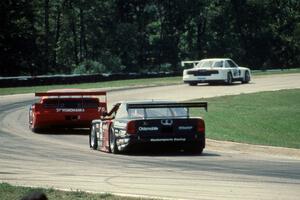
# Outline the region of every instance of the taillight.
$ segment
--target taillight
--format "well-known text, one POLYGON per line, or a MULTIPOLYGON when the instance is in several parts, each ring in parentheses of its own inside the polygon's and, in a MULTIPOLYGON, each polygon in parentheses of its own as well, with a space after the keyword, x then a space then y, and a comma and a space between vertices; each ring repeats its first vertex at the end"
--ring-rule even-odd
POLYGON ((129 121, 127 124, 126 132, 129 134, 136 134, 136 126, 135 121, 129 121))
POLYGON ((205 131, 205 124, 203 120, 201 119, 200 118, 197 122, 197 132, 204 133, 205 131))

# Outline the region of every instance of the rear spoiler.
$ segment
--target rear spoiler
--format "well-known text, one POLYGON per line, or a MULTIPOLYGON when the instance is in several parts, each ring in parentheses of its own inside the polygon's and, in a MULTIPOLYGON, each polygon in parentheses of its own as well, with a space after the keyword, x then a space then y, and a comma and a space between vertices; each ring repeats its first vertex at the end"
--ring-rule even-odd
POLYGON ((174 103, 145 103, 133 104, 129 104, 127 105, 127 109, 131 109, 146 108, 189 108, 193 107, 194 108, 198 108, 203 107, 207 112, 208 107, 208 103, 206 102, 176 102, 174 103))
POLYGON ((44 96, 94 96, 98 95, 97 96, 101 95, 106 96, 106 91, 94 91, 88 92, 89 91, 85 92, 41 92, 35 93, 35 96, 43 97, 44 96))
POLYGON ((193 61, 183 61, 181 62, 181 66, 184 67, 186 63, 187 64, 193 64, 193 68, 194 67, 200 62, 200 60, 197 60, 193 61))

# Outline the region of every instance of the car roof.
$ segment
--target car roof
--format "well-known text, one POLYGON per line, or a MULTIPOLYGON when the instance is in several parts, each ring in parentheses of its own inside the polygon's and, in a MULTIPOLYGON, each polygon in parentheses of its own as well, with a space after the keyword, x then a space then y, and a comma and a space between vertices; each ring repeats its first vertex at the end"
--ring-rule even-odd
POLYGON ((201 61, 218 61, 231 60, 230 58, 210 58, 206 59, 202 59, 201 61))

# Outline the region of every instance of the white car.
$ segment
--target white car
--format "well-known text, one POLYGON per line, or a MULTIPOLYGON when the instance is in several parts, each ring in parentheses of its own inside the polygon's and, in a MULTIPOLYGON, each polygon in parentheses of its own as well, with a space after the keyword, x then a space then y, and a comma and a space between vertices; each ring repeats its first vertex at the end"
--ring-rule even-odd
POLYGON ((183 70, 183 79, 184 83, 188 83, 190 85, 196 85, 199 83, 215 83, 219 82, 228 84, 232 84, 235 81, 240 81, 243 83, 248 83, 251 79, 251 72, 249 68, 241 67, 236 64, 233 60, 226 58, 214 58, 210 59, 205 59, 198 61, 182 61, 181 64, 183 68, 187 64, 192 64, 194 68, 183 70))

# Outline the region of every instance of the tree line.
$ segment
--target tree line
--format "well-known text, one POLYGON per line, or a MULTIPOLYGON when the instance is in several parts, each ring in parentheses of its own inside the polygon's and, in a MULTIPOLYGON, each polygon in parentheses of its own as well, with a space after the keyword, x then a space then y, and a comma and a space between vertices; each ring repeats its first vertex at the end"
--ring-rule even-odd
POLYGON ((0 5, 0 76, 6 76, 52 74, 127 72, 180 71, 180 60, 196 60, 212 57, 229 57, 235 60, 240 64, 255 69, 280 68, 300 67, 300 0, 152 0, 11 0, 1 0, 0 5))

